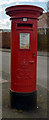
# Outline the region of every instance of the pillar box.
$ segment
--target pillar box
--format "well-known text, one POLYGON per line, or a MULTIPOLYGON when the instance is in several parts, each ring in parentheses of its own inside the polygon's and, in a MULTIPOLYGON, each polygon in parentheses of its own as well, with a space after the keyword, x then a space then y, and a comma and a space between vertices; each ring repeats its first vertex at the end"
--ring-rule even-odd
POLYGON ((11 98, 11 106, 14 108, 21 109, 25 110, 23 109, 32 109, 32 108, 37 106, 37 97, 36 80, 36 75, 37 71, 36 73, 37 59, 37 27, 38 17, 43 14, 43 9, 39 7, 31 5, 15 5, 17 6, 13 6, 6 8, 6 14, 10 16, 11 22, 11 86, 10 90, 11 98))

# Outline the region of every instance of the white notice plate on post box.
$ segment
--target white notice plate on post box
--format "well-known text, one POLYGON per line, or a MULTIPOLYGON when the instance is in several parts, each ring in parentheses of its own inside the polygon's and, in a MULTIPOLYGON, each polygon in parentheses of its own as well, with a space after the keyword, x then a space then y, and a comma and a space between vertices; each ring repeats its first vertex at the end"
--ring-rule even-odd
POLYGON ((23 18, 23 21, 27 21, 27 18, 23 18))
POLYGON ((30 33, 20 33, 20 49, 29 49, 29 45, 30 37, 30 33))

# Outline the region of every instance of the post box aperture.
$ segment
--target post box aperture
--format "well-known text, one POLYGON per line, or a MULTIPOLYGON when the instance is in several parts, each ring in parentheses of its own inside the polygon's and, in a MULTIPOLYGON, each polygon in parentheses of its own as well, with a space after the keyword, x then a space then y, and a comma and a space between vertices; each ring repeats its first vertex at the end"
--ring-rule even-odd
POLYGON ((11 22, 11 86, 10 90, 11 98, 11 107, 19 109, 24 109, 22 110, 26 109, 29 110, 27 109, 32 109, 33 107, 37 107, 37 95, 36 82, 37 60, 37 25, 38 17, 43 14, 43 9, 39 7, 31 5, 18 5, 14 6, 6 8, 6 14, 10 16, 11 22))

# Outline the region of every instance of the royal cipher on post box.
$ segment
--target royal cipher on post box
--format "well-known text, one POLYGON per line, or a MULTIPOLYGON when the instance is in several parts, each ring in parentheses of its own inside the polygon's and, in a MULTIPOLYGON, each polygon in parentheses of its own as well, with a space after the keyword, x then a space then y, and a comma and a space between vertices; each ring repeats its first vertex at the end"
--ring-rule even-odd
POLYGON ((11 86, 10 90, 11 98, 11 106, 14 108, 21 109, 25 110, 23 109, 32 109, 32 108, 37 106, 37 98, 36 81, 36 73, 37 73, 36 71, 37 67, 36 69, 37 63, 37 27, 38 17, 43 14, 43 9, 39 7, 31 5, 15 5, 17 6, 13 6, 6 8, 6 14, 10 16, 11 22, 11 86))

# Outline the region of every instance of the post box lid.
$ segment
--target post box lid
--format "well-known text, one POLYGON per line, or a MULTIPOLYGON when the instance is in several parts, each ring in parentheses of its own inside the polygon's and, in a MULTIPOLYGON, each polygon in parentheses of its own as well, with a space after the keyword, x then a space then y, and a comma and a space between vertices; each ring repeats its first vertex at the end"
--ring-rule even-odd
POLYGON ((35 16, 33 17, 38 17, 43 14, 43 9, 39 7, 32 5, 17 5, 15 6, 11 6, 5 9, 7 15, 9 15, 11 17, 17 17, 15 18, 20 17, 27 17, 25 16, 29 17, 30 16, 31 17, 35 16))

